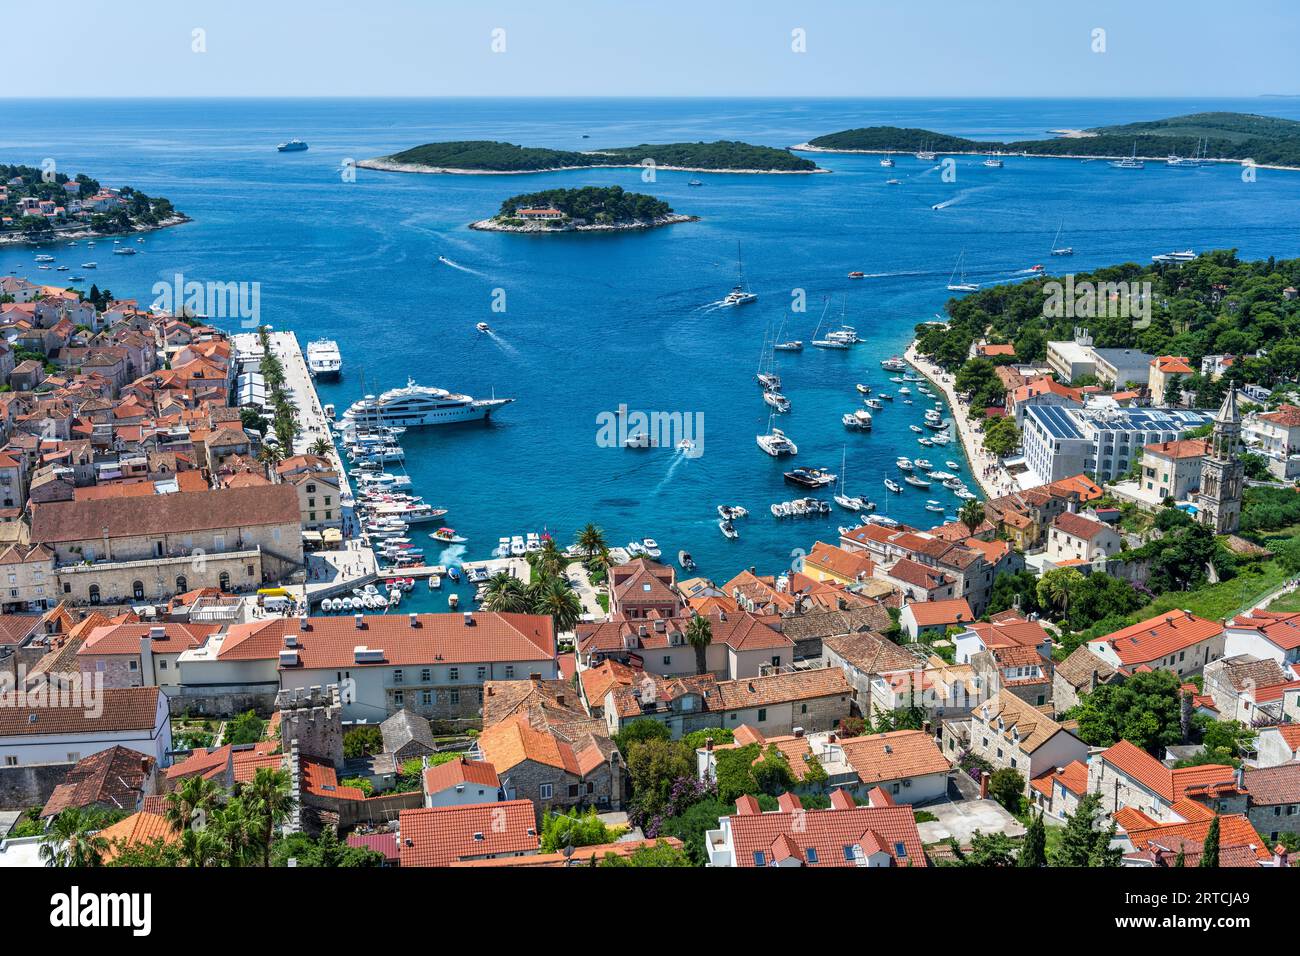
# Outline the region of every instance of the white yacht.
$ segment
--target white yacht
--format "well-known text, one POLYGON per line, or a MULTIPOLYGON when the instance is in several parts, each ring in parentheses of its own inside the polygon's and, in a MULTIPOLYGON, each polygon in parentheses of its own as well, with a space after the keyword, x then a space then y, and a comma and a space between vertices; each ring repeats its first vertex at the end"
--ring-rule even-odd
POLYGON ((1152 256, 1152 262, 1160 264, 1178 264, 1192 261, 1197 258, 1197 254, 1191 249, 1180 251, 1176 251, 1152 256))
POLYGON ((750 291, 744 278, 743 265, 740 255, 740 248, 738 242, 738 282, 722 301, 723 306, 733 306, 749 304, 757 300, 757 294, 750 291))
POLYGON ((780 429, 774 428, 768 433, 756 436, 756 442, 763 451, 773 457, 779 457, 787 455, 796 455, 798 451, 797 445, 792 441, 780 429))
POLYGON ((880 167, 891 168, 895 166, 895 162, 891 157, 885 157, 880 160, 880 167))
POLYGON ((1111 160, 1108 164, 1110 167, 1124 169, 1144 169, 1144 161, 1136 158, 1136 141, 1134 141, 1133 151, 1131 157, 1118 160, 1111 160))
POLYGON ((408 427, 447 424, 487 419, 497 409, 514 401, 509 398, 476 399, 468 395, 453 393, 441 388, 421 386, 408 379, 406 386, 389 390, 378 396, 368 395, 351 405, 343 415, 344 424, 350 423, 364 425, 393 425, 408 427))
POLYGON ((1004 164, 1002 160, 992 156, 990 156, 983 161, 982 165, 991 168, 1003 168, 1004 164))
POLYGON ((307 349, 307 363, 309 371, 314 377, 322 379, 329 378, 338 378, 341 373, 341 355, 336 341, 327 339, 320 339, 309 342, 307 349))

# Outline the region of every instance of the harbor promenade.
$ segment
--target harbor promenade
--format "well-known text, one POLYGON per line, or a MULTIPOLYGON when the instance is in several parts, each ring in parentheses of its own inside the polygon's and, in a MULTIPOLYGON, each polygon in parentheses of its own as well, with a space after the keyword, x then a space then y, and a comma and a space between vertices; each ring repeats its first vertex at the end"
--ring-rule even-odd
POLYGON ((953 376, 939 366, 918 354, 913 340, 904 353, 905 360, 943 393, 970 466, 970 477, 978 484, 986 499, 1005 495, 1017 490, 1017 485, 998 458, 984 450, 980 435, 970 417, 970 406, 956 394, 953 376))

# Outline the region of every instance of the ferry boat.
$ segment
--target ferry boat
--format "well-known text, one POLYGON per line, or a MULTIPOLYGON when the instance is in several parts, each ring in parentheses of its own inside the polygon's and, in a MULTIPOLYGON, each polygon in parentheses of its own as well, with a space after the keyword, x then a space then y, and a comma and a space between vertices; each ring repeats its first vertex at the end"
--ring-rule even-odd
POLYGON ((319 339, 309 342, 307 349, 307 363, 309 371, 314 377, 322 379, 339 377, 341 373, 341 355, 336 341, 327 339, 319 339))
POLYGON ((441 388, 421 386, 409 378, 406 386, 389 390, 378 396, 368 395, 353 404, 343 413, 343 425, 392 425, 407 427, 448 424, 488 419, 495 410, 515 401, 509 398, 475 399, 469 395, 453 393, 441 388))
POLYGON ((773 428, 769 433, 756 436, 756 442, 763 451, 773 457, 790 456, 797 454, 798 450, 797 445, 792 441, 779 429, 773 428))
POLYGON ((276 149, 280 152, 291 152, 306 151, 309 147, 305 142, 296 138, 289 141, 278 144, 276 149))
POLYGON ((1180 251, 1176 251, 1152 256, 1152 262, 1160 264, 1179 264, 1192 261, 1197 258, 1197 254, 1191 249, 1180 251))

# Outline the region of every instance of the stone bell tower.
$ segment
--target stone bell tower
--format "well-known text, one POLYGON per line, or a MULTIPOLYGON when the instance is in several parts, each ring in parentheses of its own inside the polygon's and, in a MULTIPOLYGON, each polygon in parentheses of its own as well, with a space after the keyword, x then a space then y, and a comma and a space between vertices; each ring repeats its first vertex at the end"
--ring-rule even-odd
POLYGON ((1241 425, 1236 399, 1236 389, 1230 386, 1215 418, 1207 455, 1203 461, 1198 502, 1198 519, 1219 534, 1234 533, 1238 530, 1244 482, 1244 467, 1240 459, 1240 437, 1241 425))

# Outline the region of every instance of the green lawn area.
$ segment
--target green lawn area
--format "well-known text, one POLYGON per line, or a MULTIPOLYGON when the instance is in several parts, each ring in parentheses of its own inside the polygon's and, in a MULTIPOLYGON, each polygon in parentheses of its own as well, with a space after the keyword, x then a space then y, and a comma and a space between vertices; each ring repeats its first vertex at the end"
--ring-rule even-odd
POLYGON ((1300 590, 1289 594, 1283 595, 1270 604, 1268 610, 1283 613, 1300 612, 1300 590))
POLYGON ((1188 592, 1172 592, 1158 596, 1150 605, 1131 616, 1133 623, 1173 609, 1186 609, 1201 617, 1209 619, 1223 619, 1248 608, 1256 601, 1282 584, 1291 575, 1276 561, 1265 561, 1251 569, 1243 569, 1235 578, 1188 592))
POLYGON ((597 601, 605 612, 608 613, 609 609, 609 595, 602 591, 597 593, 596 598, 597 601))

